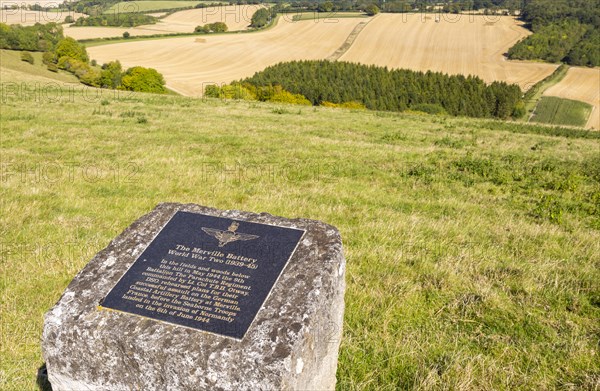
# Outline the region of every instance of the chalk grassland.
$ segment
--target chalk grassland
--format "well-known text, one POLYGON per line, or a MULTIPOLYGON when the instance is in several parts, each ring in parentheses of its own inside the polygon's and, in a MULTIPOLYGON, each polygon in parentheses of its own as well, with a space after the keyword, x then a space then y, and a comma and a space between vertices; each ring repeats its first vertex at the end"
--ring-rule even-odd
MULTIPOLYGON (((338 372, 338 391, 455 390, 597 390, 600 385, 600 264, 600 179, 599 140, 573 137, 583 132, 566 133, 572 138, 523 133, 545 131, 547 127, 492 121, 319 108, 131 94, 106 90, 72 95, 49 91, 44 100, 34 93, 3 94, 0 141, 1 154, 0 218, 2 271, 0 275, 0 390, 12 391, 36 390, 35 373, 43 363, 39 345, 44 313, 55 303, 76 273, 128 225, 162 201, 191 202, 226 209, 238 209, 322 220, 340 228, 347 262, 346 312, 338 372)), ((15 80, 0 68, 3 84, 15 80)))
POLYGON ((0 12, 0 23, 11 24, 19 24, 25 26, 30 26, 39 23, 44 24, 53 22, 56 23, 62 23, 66 17, 70 15, 75 19, 86 15, 70 11, 34 11, 22 9, 11 9, 5 10, 3 8, 0 12))
POLYGON ((202 95, 205 85, 227 83, 241 78, 248 77, 270 65, 285 61, 308 59, 324 59, 341 46, 356 25, 365 19, 359 18, 342 18, 331 23, 306 21, 300 22, 292 22, 290 17, 281 17, 274 28, 254 34, 204 35, 199 42, 197 37, 188 37, 165 39, 158 41, 142 41, 96 46, 88 48, 89 56, 101 63, 118 58, 125 67, 140 65, 155 68, 164 75, 169 88, 183 95, 196 96, 202 95))
POLYGON ((227 5, 229 6, 210 7, 176 12, 160 20, 156 24, 125 28, 105 27, 76 27, 64 26, 64 34, 75 39, 84 39, 118 37, 122 35, 125 31, 129 32, 131 36, 140 36, 160 34, 179 33, 192 33, 196 26, 217 22, 223 22, 227 24, 229 31, 239 31, 248 29, 251 22, 251 18, 255 11, 264 6, 260 5, 227 5))
POLYGON ((600 130, 600 68, 591 68, 571 67, 562 81, 545 91, 544 96, 553 96, 585 102, 593 106, 593 109, 588 120, 586 127, 600 130))
POLYGON ((0 50, 0 62, 3 74, 6 78, 1 81, 7 81, 14 82, 18 80, 19 82, 28 81, 36 81, 49 83, 49 79, 64 83, 72 83, 75 85, 80 85, 79 80, 72 74, 63 71, 55 72, 48 71, 46 65, 42 64, 42 52, 34 52, 30 53, 34 59, 34 64, 30 64, 21 60, 20 56, 21 52, 9 50, 0 50), (6 71, 10 74, 5 75, 6 71))
POLYGON ((347 52, 339 60, 386 66, 392 68, 404 68, 423 71, 430 70, 452 74, 477 75, 487 82, 502 81, 519 84, 525 90, 538 81, 551 74, 559 66, 552 64, 506 61, 503 55, 513 44, 530 33, 517 22, 513 17, 454 15, 405 14, 401 15, 381 14, 367 25, 347 52))

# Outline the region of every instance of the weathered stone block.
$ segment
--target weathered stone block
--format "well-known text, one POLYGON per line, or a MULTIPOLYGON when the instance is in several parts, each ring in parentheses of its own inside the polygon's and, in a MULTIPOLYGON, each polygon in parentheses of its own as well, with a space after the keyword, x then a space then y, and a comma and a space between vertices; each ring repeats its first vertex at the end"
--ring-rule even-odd
MULTIPOLYGON (((345 263, 340 236, 335 228, 322 222, 303 219, 291 219, 239 211, 225 211, 188 204, 160 204, 154 210, 131 225, 106 248, 97 254, 71 282, 58 302, 45 316, 42 347, 53 391, 71 390, 334 390, 339 345, 341 338, 344 307, 344 279, 345 263), (101 308, 103 301, 157 236, 178 211, 221 217, 242 223, 249 222, 305 230, 296 248, 241 340, 188 327, 130 313, 101 308)), ((220 245, 229 240, 222 235, 237 236, 236 227, 233 223, 218 239, 220 245)))

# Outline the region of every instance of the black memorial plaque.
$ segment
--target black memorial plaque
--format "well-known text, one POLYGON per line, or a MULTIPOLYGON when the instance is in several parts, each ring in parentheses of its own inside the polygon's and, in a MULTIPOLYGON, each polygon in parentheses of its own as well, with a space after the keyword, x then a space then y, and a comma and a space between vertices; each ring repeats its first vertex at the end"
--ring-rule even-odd
POLYGON ((242 339, 268 296, 304 234, 303 230, 179 211, 174 215, 103 300, 101 307, 120 311, 238 339, 242 339))

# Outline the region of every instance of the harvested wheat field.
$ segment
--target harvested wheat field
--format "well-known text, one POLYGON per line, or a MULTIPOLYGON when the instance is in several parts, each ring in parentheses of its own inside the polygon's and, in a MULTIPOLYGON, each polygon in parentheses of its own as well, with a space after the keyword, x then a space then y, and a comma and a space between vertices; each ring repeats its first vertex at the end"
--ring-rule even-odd
POLYGON ((339 60, 371 64, 393 68, 405 68, 424 71, 429 70, 452 74, 477 75, 489 83, 496 80, 519 84, 525 90, 554 71, 559 65, 538 63, 507 61, 503 55, 513 44, 530 33, 512 17, 463 15, 391 14, 380 14, 367 25, 349 49, 339 60))
POLYGON ((65 35, 79 40, 86 39, 118 37, 122 36, 125 31, 129 32, 131 36, 143 36, 159 34, 180 33, 192 33, 196 26, 217 22, 223 22, 227 24, 229 31, 238 31, 245 30, 249 28, 251 18, 254 12, 264 6, 260 5, 229 5, 227 6, 211 7, 181 11, 172 14, 160 20, 155 24, 127 28, 113 27, 95 27, 89 26, 77 27, 65 26, 64 31, 65 35))
POLYGON ((570 67, 564 79, 544 92, 545 96, 553 96, 585 102, 593 106, 593 110, 587 123, 586 127, 600 130, 600 68, 592 68, 570 67))
POLYGON ((168 16, 160 21, 160 24, 171 31, 182 32, 192 32, 196 26, 201 25, 218 22, 223 22, 227 24, 229 31, 236 31, 248 29, 251 22, 252 15, 260 8, 265 7, 262 5, 228 5, 230 6, 211 7, 181 11, 168 16))
POLYGON ((184 95, 193 96, 200 96, 207 84, 224 83, 250 76, 270 65, 285 61, 298 60, 324 59, 337 50, 345 41, 356 25, 362 22, 363 18, 345 18, 337 20, 337 23, 314 22, 310 21, 293 22, 288 18, 280 18, 276 26, 266 31, 250 34, 207 35, 200 37, 187 37, 145 41, 130 42, 90 47, 88 51, 91 57, 101 63, 117 59, 126 67, 137 65, 155 68, 164 75, 169 88, 184 95))
MULTIPOLYGON (((86 15, 68 11, 33 11, 25 9, 2 9, 0 12, 0 23, 10 24, 19 24, 25 26, 31 26, 37 23, 41 23, 44 24, 53 22, 56 23, 62 23, 66 17, 70 15, 75 19, 86 15)), ((40 3, 42 5, 51 6, 48 4, 40 3)), ((5 4, 9 4, 7 1, 5 4)))
POLYGON ((67 26, 63 26, 64 35, 79 40, 102 38, 122 37, 124 32, 129 32, 131 36, 143 36, 161 34, 166 34, 167 32, 154 29, 159 25, 147 25, 143 26, 122 28, 120 27, 107 27, 85 26, 79 27, 67 26))

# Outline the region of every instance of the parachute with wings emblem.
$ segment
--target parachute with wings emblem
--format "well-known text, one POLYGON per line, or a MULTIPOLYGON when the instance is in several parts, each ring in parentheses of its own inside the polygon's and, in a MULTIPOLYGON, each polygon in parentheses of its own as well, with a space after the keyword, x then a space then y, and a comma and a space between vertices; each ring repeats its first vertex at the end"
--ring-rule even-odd
POLYGON ((202 230, 207 234, 213 237, 219 241, 219 247, 224 247, 226 244, 240 240, 245 241, 251 240, 259 238, 259 236, 255 235, 240 233, 236 232, 237 228, 239 227, 239 223, 233 221, 226 231, 220 230, 218 229, 202 227, 202 230))

